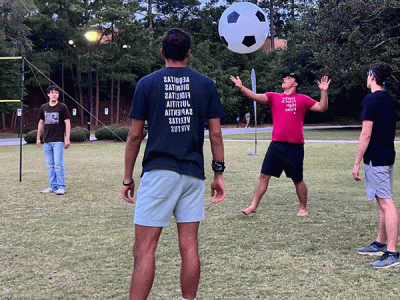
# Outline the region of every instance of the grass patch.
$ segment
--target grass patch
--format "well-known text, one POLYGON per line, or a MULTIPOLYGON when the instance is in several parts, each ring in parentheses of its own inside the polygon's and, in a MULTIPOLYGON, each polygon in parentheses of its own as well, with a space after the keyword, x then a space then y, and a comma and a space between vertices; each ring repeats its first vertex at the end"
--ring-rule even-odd
MULTIPOLYGON (((305 178, 309 191, 309 217, 297 218, 298 202, 292 181, 284 177, 271 179, 270 188, 261 203, 257 214, 245 216, 239 212, 249 204, 268 143, 259 144, 258 156, 247 155, 246 150, 255 146, 250 142, 225 142, 227 168, 225 178, 227 193, 227 199, 218 205, 213 205, 208 191, 206 195, 206 218, 200 226, 200 246, 202 270, 198 299, 367 299, 379 298, 397 299, 400 292, 397 280, 399 269, 375 270, 368 265, 375 258, 359 256, 354 249, 368 244, 376 237, 378 209, 376 203, 365 201, 364 183, 357 183, 350 177, 357 144, 305 144, 305 178)), ((127 299, 133 263, 132 248, 134 237, 132 220, 134 207, 120 199, 120 189, 123 176, 124 143, 72 144, 65 154, 68 193, 64 196, 43 195, 38 192, 48 186, 43 152, 34 145, 24 145, 23 150, 23 178, 19 184, 19 146, 1 147, 2 165, 0 172, 0 214, 0 299, 127 299)), ((179 277, 180 263, 175 222, 162 232, 158 248, 156 277, 149 299, 180 299, 179 277)), ((208 188, 212 178, 210 146, 205 142, 205 156, 208 188)), ((141 168, 135 169, 134 178, 138 184, 141 168)), ((395 187, 400 185, 400 177, 395 168, 395 187)), ((395 202, 400 197, 395 189, 395 202)), ((143 144, 138 162, 142 160, 143 144)))
MULTIPOLYGON (((356 130, 340 129, 327 130, 323 129, 316 129, 314 130, 304 130, 304 139, 307 140, 358 140, 361 130, 359 129, 356 130)), ((253 140, 256 134, 253 133, 247 133, 243 134, 231 134, 226 136, 227 139, 240 140, 253 140)), ((262 140, 270 140, 272 136, 272 132, 260 132, 260 130, 257 134, 257 139, 262 140)))
MULTIPOLYGON (((344 129, 320 129, 304 130, 304 139, 307 140, 358 140, 361 130, 360 128, 350 129, 346 128, 344 129)), ((246 133, 242 134, 230 134, 225 136, 226 139, 233 140, 254 140, 256 134, 252 133, 246 133)), ((272 132, 262 132, 258 131, 257 136, 257 140, 271 140, 272 132)), ((400 131, 397 131, 397 134, 395 140, 398 141, 400 140, 400 131)))

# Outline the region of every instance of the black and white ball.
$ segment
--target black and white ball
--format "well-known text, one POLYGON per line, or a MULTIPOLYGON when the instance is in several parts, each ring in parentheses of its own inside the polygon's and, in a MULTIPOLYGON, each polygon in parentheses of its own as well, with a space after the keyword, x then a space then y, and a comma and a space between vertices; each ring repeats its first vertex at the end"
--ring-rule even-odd
POLYGON ((232 5, 225 10, 221 16, 219 23, 218 29, 221 40, 228 49, 237 53, 244 54, 253 52, 259 49, 265 42, 269 29, 269 23, 263 11, 255 4, 248 2, 240 2, 232 5))

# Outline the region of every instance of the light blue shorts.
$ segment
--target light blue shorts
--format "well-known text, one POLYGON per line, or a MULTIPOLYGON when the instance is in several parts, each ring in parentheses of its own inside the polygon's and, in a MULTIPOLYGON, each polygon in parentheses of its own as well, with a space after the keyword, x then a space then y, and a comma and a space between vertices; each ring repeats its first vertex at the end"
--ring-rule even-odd
POLYGON ((374 166, 370 163, 371 164, 364 164, 365 183, 367 200, 374 200, 376 196, 382 199, 392 199, 393 195, 393 165, 389 166, 374 166))
POLYGON ((205 181, 191 176, 182 175, 172 171, 164 170, 153 170, 145 173, 141 179, 135 206, 134 219, 134 223, 138 225, 154 227, 161 227, 168 226, 173 215, 177 223, 198 222, 205 218, 204 207, 205 181))

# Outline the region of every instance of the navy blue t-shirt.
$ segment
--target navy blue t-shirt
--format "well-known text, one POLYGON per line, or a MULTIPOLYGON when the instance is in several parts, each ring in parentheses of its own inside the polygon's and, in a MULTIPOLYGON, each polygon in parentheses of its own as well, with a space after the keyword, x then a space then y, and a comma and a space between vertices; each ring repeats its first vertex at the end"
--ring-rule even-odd
POLYGON ((395 163, 395 152, 394 143, 396 127, 396 113, 394 100, 390 94, 384 91, 377 91, 366 96, 362 102, 362 120, 368 120, 373 122, 371 139, 363 158, 365 164, 369 164, 372 160, 372 166, 389 166, 395 163))
POLYGON ((203 151, 204 137, 204 126, 207 119, 222 118, 224 115, 215 84, 211 79, 199 73, 186 68, 172 68, 168 67, 155 72, 141 79, 137 85, 132 103, 130 117, 148 121, 148 138, 143 160, 143 172, 160 169, 174 171, 178 173, 195 177, 205 180, 203 151))

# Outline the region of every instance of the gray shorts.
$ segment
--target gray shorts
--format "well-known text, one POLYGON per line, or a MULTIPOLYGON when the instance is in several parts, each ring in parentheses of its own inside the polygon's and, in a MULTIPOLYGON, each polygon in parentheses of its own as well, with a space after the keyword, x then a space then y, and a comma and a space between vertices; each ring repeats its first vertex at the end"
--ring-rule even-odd
POLYGON ((393 165, 389 166, 374 166, 370 163, 371 164, 364 164, 365 183, 367 200, 374 200, 376 196, 381 199, 392 199, 393 195, 393 165))
POLYGON ((134 223, 138 225, 154 227, 161 227, 168 226, 173 215, 177 223, 197 222, 203 220, 205 215, 204 208, 205 180, 200 179, 190 176, 182 175, 172 171, 164 170, 154 170, 144 173, 141 179, 135 206, 134 219, 134 223))

